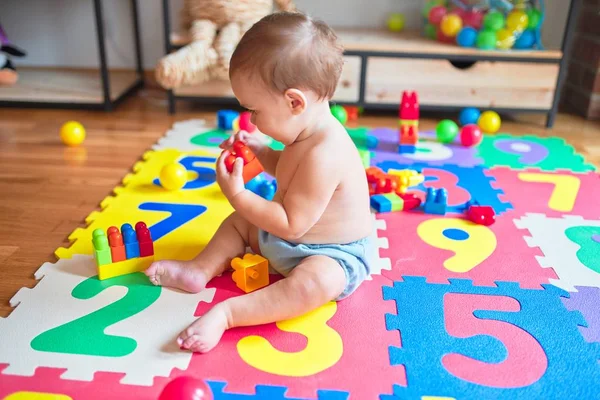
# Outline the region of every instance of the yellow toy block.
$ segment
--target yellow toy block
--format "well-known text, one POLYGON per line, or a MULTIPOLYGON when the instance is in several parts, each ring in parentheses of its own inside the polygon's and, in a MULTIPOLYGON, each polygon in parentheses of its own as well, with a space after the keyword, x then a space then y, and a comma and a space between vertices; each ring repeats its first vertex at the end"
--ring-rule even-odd
POLYGON ((424 181, 424 176, 420 173, 415 170, 407 169, 399 170, 393 169, 389 169, 388 174, 399 177, 398 192, 402 193, 406 193, 407 188, 418 185, 424 181))
POLYGON ((240 289, 247 293, 248 293, 266 286, 269 284, 269 279, 268 260, 259 255, 253 254, 246 254, 242 259, 238 257, 234 258, 231 262, 231 266, 234 270, 232 277, 233 280, 240 289))
POLYGON ((399 126, 411 126, 418 127, 419 123, 419 120, 401 120, 403 119, 399 120, 399 126))
POLYGON ((106 264, 98 266, 98 279, 103 280, 119 276, 136 272, 141 272, 147 269, 154 261, 154 255, 145 257, 128 259, 114 263, 106 264))

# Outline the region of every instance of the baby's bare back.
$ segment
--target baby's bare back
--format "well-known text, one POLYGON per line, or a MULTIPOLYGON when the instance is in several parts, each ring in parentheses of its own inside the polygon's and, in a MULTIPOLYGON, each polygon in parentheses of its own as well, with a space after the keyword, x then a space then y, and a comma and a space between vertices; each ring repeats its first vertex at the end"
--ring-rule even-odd
MULTIPOLYGON (((319 219, 307 232, 294 242, 312 244, 335 243, 349 243, 364 238, 372 232, 372 218, 370 210, 368 187, 364 168, 358 151, 345 130, 341 127, 332 131, 315 133, 309 138, 285 148, 280 157, 276 170, 276 174, 278 189, 273 201, 284 204, 285 196, 294 196, 292 192, 288 190, 292 181, 297 179, 334 180, 337 185, 333 195, 319 219), (308 177, 302 176, 299 167, 304 162, 316 162, 320 172, 317 176, 308 177), (322 162, 323 168, 319 167, 322 162), (329 160, 324 159, 329 156, 329 160)), ((306 204, 307 209, 312 204, 306 204)))

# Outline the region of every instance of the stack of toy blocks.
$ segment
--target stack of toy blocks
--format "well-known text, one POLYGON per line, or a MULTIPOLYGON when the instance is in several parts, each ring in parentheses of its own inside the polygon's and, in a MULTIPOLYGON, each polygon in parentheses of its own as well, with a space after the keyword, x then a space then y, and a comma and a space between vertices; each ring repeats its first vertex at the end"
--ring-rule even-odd
POLYGON ((424 181, 424 175, 415 170, 407 169, 400 170, 390 169, 387 174, 398 177, 398 187, 397 192, 402 193, 406 193, 409 187, 416 186, 424 181))
POLYGON ((100 280, 106 279, 135 272, 139 272, 144 270, 149 267, 154 260, 154 247, 150 232, 145 223, 140 221, 135 225, 135 229, 128 223, 122 225, 120 232, 117 227, 112 226, 105 232, 101 229, 97 229, 93 231, 92 238, 94 249, 95 260, 98 268, 98 276, 100 280))
POLYGON ((399 153, 415 153, 418 139, 419 102, 418 101, 418 96, 416 92, 407 92, 403 92, 399 112, 400 121, 399 142, 399 153))
POLYGON ((389 173, 384 173, 379 167, 370 167, 366 169, 367 178, 369 185, 369 190, 371 206, 379 213, 413 209, 417 207, 421 204, 421 200, 413 194, 406 193, 407 187, 422 182, 422 175, 413 170, 408 170, 396 171, 399 175, 393 175, 389 173))
POLYGON ((259 255, 253 254, 247 254, 242 258, 236 257, 231 262, 231 266, 234 271, 232 275, 232 279, 240 289, 247 293, 248 293, 266 286, 269 285, 269 279, 268 260, 259 255))
POLYGON ((243 174, 244 183, 247 183, 258 175, 263 172, 263 168, 259 160, 255 156, 248 146, 247 146, 241 141, 235 141, 233 144, 233 148, 230 155, 225 160, 226 167, 229 173, 232 173, 235 161, 238 157, 242 158, 244 163, 243 174))

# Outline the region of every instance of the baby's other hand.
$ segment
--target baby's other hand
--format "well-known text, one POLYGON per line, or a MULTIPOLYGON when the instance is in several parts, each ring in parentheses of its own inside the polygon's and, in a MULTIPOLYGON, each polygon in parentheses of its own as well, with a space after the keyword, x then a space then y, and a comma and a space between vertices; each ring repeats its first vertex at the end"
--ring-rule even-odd
POLYGON ((243 160, 241 157, 237 157, 233 166, 233 171, 229 173, 225 164, 225 159, 232 153, 228 150, 224 150, 217 161, 216 169, 217 181, 222 191, 229 201, 231 202, 234 197, 245 190, 245 187, 243 177, 243 160))
POLYGON ((258 133, 259 132, 251 134, 245 131, 238 131, 236 134, 231 136, 220 144, 221 149, 230 151, 235 141, 242 141, 251 149, 254 154, 258 156, 264 149, 266 145, 258 133))

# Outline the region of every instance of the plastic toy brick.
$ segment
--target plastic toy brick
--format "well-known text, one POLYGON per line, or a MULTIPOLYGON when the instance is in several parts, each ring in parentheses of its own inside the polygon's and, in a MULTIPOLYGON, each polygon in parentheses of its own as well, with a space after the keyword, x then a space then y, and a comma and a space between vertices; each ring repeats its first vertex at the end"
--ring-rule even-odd
POLYGON ((402 94, 402 98, 400 106, 399 114, 400 120, 414 120, 418 121, 419 117, 419 105, 418 96, 417 92, 411 91, 404 91, 402 94))
POLYGON ((427 188, 426 199, 424 205, 424 212, 430 214, 445 215, 447 208, 447 199, 448 195, 447 190, 443 188, 441 189, 427 188))
POLYGON ((371 202, 371 206, 379 213, 396 211, 400 211, 404 209, 404 201, 401 197, 394 193, 389 193, 385 194, 378 194, 370 197, 371 202))
POLYGON ((399 141, 400 145, 416 145, 418 138, 418 128, 413 125, 408 125, 402 124, 400 127, 400 139, 399 141))
POLYGON ((415 170, 407 169, 399 170, 393 169, 388 170, 388 174, 399 178, 399 185, 396 193, 405 193, 409 187, 417 186, 424 181, 424 175, 415 170))
POLYGON ((415 194, 411 193, 399 193, 398 195, 404 200, 403 209, 404 211, 414 209, 420 206, 421 204, 421 199, 416 196, 415 194))
POLYGON ((248 293, 269 285, 269 281, 268 260, 261 256, 254 254, 247 254, 242 258, 236 257, 231 262, 231 266, 234 271, 232 275, 232 279, 240 289, 247 293, 248 293))
POLYGON ((243 173, 243 178, 245 184, 257 176, 264 171, 263 167, 250 149, 250 148, 240 141, 235 141, 230 155, 225 160, 225 164, 228 172, 232 172, 235 161, 238 157, 242 158, 244 162, 243 173))
POLYGON ((94 248, 94 254, 98 271, 98 279, 103 280, 135 272, 139 272, 148 268, 154 260, 154 253, 152 240, 146 224, 142 222, 137 222, 135 232, 130 224, 123 224, 121 233, 117 227, 112 226, 107 230, 106 234, 100 229, 96 229, 92 234, 92 240, 94 248))
POLYGON ((399 153, 402 154, 412 154, 416 153, 416 146, 414 145, 407 145, 401 144, 399 147, 399 153))
POLYGON ((346 110, 347 116, 347 121, 349 122, 358 120, 359 114, 359 110, 357 106, 344 106, 342 107, 346 110))
POLYGON ((219 110, 217 113, 217 124, 219 129, 225 130, 229 130, 233 129, 233 123, 235 119, 239 116, 239 113, 233 110, 219 110))
POLYGON ((495 210, 490 206, 470 205, 467 211, 467 216, 470 221, 477 224, 488 226, 492 225, 495 221, 495 210))
POLYGON ((370 195, 376 194, 380 194, 391 193, 396 192, 399 186, 399 178, 395 176, 383 172, 380 168, 376 167, 370 167, 366 169, 367 179, 370 187, 369 191, 370 195))

